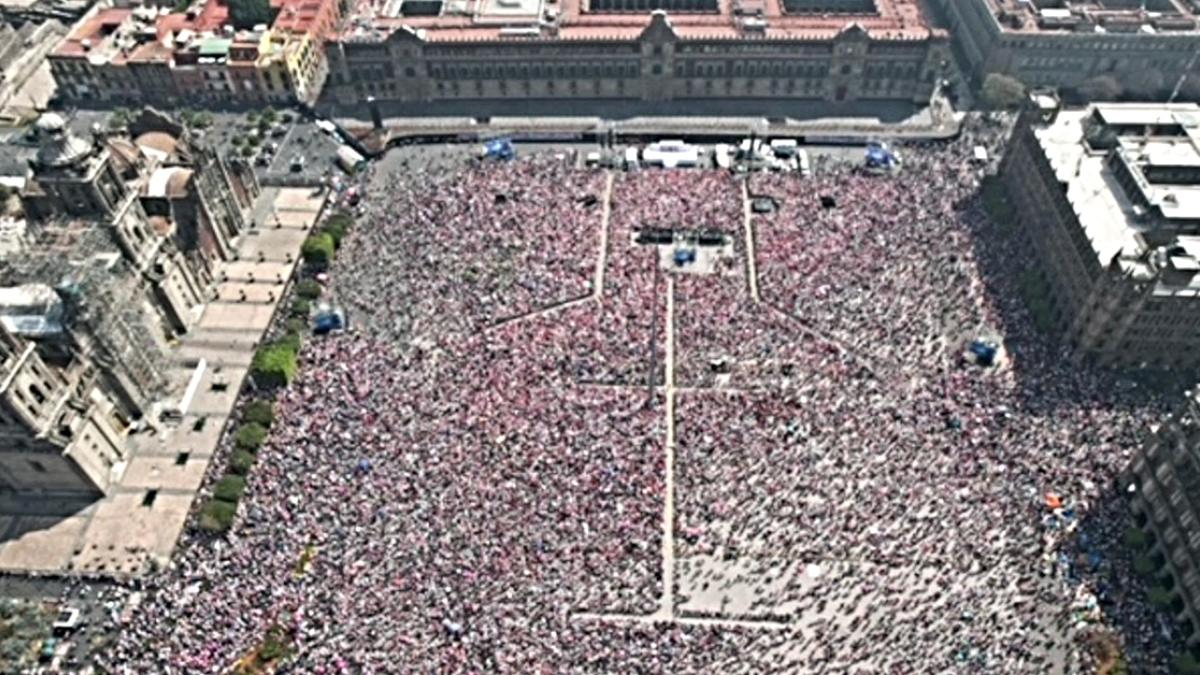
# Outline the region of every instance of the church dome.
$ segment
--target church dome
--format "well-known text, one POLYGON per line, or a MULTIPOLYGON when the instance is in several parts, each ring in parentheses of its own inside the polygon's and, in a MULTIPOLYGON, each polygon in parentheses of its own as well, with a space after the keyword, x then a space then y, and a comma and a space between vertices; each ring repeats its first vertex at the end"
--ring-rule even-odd
POLYGON ((48 167, 62 167, 77 163, 88 157, 93 150, 90 143, 72 134, 64 119, 56 113, 49 112, 40 116, 35 125, 39 139, 39 147, 36 157, 37 164, 48 167))

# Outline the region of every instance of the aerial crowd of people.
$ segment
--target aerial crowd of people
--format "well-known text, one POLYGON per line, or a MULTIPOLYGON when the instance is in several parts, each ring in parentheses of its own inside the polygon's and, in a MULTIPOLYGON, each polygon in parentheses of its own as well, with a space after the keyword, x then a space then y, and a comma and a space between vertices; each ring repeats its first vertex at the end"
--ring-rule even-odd
POLYGON ((1077 364, 1033 328, 1015 290, 1020 237, 992 228, 976 197, 981 171, 967 160, 977 143, 998 154, 1006 127, 973 125, 954 141, 903 146, 904 169, 892 175, 867 175, 850 166, 820 166, 816 176, 754 174, 748 178, 714 170, 611 172, 578 169, 546 156, 472 165, 457 171, 380 172, 330 275, 333 295, 351 310, 357 329, 306 343, 300 377, 279 396, 276 424, 259 459, 232 533, 223 538, 187 536, 171 567, 149 580, 147 599, 104 662, 111 672, 222 673, 259 646, 272 626, 288 635, 279 673, 1085 673, 1093 667, 1084 636, 1099 629, 1123 633, 1128 659, 1154 667, 1164 664, 1174 643, 1160 638, 1165 626, 1143 603, 1103 603, 1114 587, 1138 588, 1119 551, 1106 548, 1099 564, 1077 565, 1070 540, 1047 548, 1047 493, 1065 502, 1095 538, 1117 540, 1125 524, 1113 493, 1115 477, 1149 425, 1174 403, 1170 395, 1114 384, 1116 376, 1077 364), (701 270, 672 255, 701 232, 720 233, 716 263, 701 270), (963 357, 965 344, 983 335, 1004 345, 996 364, 985 367, 963 357), (1081 621, 1074 602, 1084 591, 1101 598, 1102 619, 1081 621), (672 232, 670 243, 649 243, 639 235, 652 228, 672 232), (769 198, 771 208, 750 212, 755 197, 769 198))

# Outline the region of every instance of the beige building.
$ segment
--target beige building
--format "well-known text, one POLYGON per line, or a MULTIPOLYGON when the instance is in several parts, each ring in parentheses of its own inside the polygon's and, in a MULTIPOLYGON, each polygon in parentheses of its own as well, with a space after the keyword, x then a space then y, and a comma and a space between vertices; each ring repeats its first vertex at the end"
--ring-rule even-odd
POLYGON ((54 113, 43 114, 35 129, 39 146, 20 195, 26 221, 23 237, 5 241, 0 261, 0 491, 47 495, 104 494, 124 470, 128 430, 157 424, 167 383, 169 339, 191 329, 209 295, 214 262, 232 257, 232 241, 244 227, 257 185, 247 186, 217 156, 190 142, 186 132, 162 115, 146 111, 130 124, 129 134, 95 134, 89 139, 73 133, 66 120, 54 113))
POLYGON ((1189 641, 1195 639, 1200 628, 1200 390, 1193 390, 1186 397, 1180 409, 1152 434, 1130 464, 1122 482, 1130 494, 1136 525, 1149 535, 1147 556, 1155 564, 1160 580, 1172 593, 1170 611, 1185 628, 1189 641))
POLYGON ((1200 38, 1195 3, 1190 0, 1089 0, 1065 2, 1031 2, 1024 0, 931 0, 947 19, 958 51, 977 80, 992 72, 1014 75, 1027 85, 1075 88, 1104 75, 1116 79, 1127 93, 1147 97, 1170 90, 1184 71, 1197 72, 1194 56, 1200 47, 1200 38))
POLYGON ((1016 129, 1001 167, 1001 175, 1031 247, 1030 269, 1041 269, 1053 308, 1053 317, 1065 340, 1077 354, 1113 366, 1195 367, 1200 361, 1200 108, 1194 104, 1110 104, 1060 112, 1047 122, 1029 114, 1016 129))
POLYGON ((124 466, 127 423, 104 387, 91 360, 63 350, 51 342, 43 343, 18 336, 18 330, 43 338, 62 332, 63 309, 61 299, 50 286, 34 284, 20 287, 0 288, 0 490, 41 495, 104 494, 124 466))
POLYGON ((701 0, 405 0, 387 5, 393 13, 351 18, 346 29, 327 44, 329 71, 322 103, 360 105, 370 95, 382 101, 421 102, 480 99, 619 99, 646 101, 761 98, 844 102, 870 100, 927 103, 949 65, 948 35, 927 25, 916 0, 734 0, 729 3, 701 0))

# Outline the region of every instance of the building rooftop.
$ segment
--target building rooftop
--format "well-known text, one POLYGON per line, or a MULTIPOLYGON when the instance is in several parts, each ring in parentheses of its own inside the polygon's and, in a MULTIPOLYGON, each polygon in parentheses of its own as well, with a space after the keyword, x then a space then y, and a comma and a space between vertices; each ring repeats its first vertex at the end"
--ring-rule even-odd
MULTIPOLYGON (((1200 294, 1200 235, 1173 233, 1200 231, 1200 106, 1193 104, 1102 104, 1083 109, 1062 111, 1051 124, 1035 130, 1035 135, 1059 182, 1066 186, 1066 194, 1101 266, 1108 266, 1118 255, 1129 273, 1153 277, 1156 268, 1167 267, 1187 274, 1183 287, 1200 294)), ((1180 286, 1168 284, 1161 289, 1165 292, 1179 292, 1180 286)))
POLYGON ((1043 33, 1106 34, 1111 33, 1144 34, 1196 32, 1198 24, 1196 6, 1189 0, 984 0, 1002 30, 1012 33, 1043 33))
POLYGON ((684 40, 828 40, 853 26, 874 40, 916 40, 946 36, 946 32, 931 27, 922 13, 918 0, 870 0, 860 4, 825 0, 667 0, 648 2, 641 0, 359 0, 339 37, 346 41, 378 41, 403 28, 426 42, 567 40, 634 41, 649 25, 654 15, 647 7, 664 7, 671 29, 684 40), (870 8, 856 11, 838 11, 849 6, 870 8), (806 11, 796 11, 800 4, 806 11))
POLYGON ((63 329, 63 304, 61 298, 49 285, 42 283, 32 283, 9 287, 0 287, 0 323, 11 333, 31 337, 38 337, 61 333, 63 329))
MULTIPOLYGON (((177 53, 190 52, 210 62, 223 62, 229 58, 231 47, 261 44, 267 32, 263 26, 252 30, 235 31, 229 21, 229 7, 223 0, 197 0, 186 11, 178 12, 146 6, 131 8, 101 8, 81 21, 50 54, 59 57, 86 58, 96 64, 138 62, 170 62, 177 53)), ((325 24, 320 19, 332 17, 337 0, 273 0, 271 5, 280 11, 272 28, 277 33, 303 33, 317 30, 325 24)))

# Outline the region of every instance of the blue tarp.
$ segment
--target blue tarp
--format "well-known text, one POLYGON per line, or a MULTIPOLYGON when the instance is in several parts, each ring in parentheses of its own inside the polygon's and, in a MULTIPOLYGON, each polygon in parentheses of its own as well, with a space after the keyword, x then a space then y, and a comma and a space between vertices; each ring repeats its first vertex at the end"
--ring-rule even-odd
POLYGON ((993 364, 997 353, 997 346, 980 340, 972 341, 969 349, 971 353, 975 355, 980 365, 989 366, 993 364))
POLYGON ((346 327, 343 317, 340 312, 331 312, 323 312, 316 317, 313 330, 314 334, 323 335, 336 330, 342 330, 346 327))
POLYGON ((485 157, 504 160, 511 160, 516 156, 516 152, 511 140, 507 138, 490 140, 484 144, 484 151, 485 157))
POLYGON ((876 144, 871 144, 867 146, 866 155, 866 164, 870 167, 891 167, 898 163, 894 154, 884 146, 876 144))
POLYGON ((694 249, 677 249, 674 253, 674 262, 676 266, 681 266, 695 262, 696 258, 696 253, 694 249))

